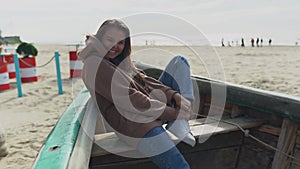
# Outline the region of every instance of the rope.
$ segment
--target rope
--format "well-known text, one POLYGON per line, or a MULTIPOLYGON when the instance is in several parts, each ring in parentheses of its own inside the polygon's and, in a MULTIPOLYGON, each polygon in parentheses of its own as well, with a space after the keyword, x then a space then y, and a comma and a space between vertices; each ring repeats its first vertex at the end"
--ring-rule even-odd
POLYGON ((207 116, 194 113, 192 113, 200 117, 208 118, 214 120, 218 122, 219 121, 232 125, 237 127, 243 132, 245 136, 251 138, 256 141, 265 146, 276 152, 278 152, 296 161, 299 161, 299 162, 293 162, 295 161, 290 162, 298 165, 300 165, 300 164, 300 159, 297 159, 296 157, 289 154, 280 150, 277 148, 271 145, 266 143, 258 138, 252 135, 248 129, 243 129, 240 125, 233 122, 231 122, 224 120, 219 120, 212 117, 209 117, 207 116))
MULTIPOLYGON (((54 55, 49 61, 44 64, 37 66, 35 66, 36 68, 40 68, 44 67, 50 63, 55 57, 54 55)), ((32 65, 21 59, 20 60, 20 61, 29 67, 34 67, 33 65, 32 65)))

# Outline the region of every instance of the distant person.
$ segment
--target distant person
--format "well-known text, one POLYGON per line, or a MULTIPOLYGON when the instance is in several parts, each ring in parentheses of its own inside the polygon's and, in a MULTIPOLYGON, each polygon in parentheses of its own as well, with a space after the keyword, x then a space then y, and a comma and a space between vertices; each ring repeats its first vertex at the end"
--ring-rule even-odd
POLYGON ((254 46, 254 38, 251 38, 251 44, 253 48, 254 46))
POLYGON ((263 44, 263 39, 261 37, 260 41, 260 45, 262 48, 263 44))
POLYGON ((222 38, 221 43, 222 47, 225 47, 224 40, 224 38, 222 38))
POLYGON ((272 43, 272 41, 271 37, 268 42, 269 44, 270 47, 272 43))
POLYGON ((231 47, 230 41, 228 41, 228 46, 231 47))
POLYGON ((259 38, 257 38, 256 42, 256 46, 259 47, 259 38))
POLYGON ((244 40, 244 38, 242 38, 241 41, 241 47, 245 47, 244 40))

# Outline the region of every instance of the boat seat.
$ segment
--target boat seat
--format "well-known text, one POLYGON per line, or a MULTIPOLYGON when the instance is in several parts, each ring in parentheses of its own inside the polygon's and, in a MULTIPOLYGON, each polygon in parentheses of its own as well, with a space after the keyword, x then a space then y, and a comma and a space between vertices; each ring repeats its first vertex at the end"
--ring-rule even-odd
MULTIPOLYGON (((252 128, 257 127, 263 124, 263 120, 241 117, 238 118, 228 119, 218 122, 215 120, 211 120, 204 118, 199 119, 189 120, 189 124, 191 129, 191 133, 199 140, 207 138, 211 135, 219 134, 224 133, 240 130, 238 126, 244 129, 252 128)), ((107 132, 109 133, 95 134, 94 143, 91 155, 91 157, 100 156, 112 153, 120 153, 125 152, 134 151, 134 148, 126 144, 126 143, 119 139, 117 135, 113 132, 107 132)), ((172 140, 176 143, 176 142, 181 141, 175 136, 167 131, 172 140)))

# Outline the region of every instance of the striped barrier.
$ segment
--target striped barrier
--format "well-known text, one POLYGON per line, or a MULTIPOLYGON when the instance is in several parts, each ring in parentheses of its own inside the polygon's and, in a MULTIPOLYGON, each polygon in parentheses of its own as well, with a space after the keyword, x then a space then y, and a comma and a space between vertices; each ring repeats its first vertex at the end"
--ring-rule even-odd
POLYGON ((6 55, 4 56, 5 60, 7 63, 9 78, 10 79, 16 78, 16 73, 14 61, 14 57, 13 54, 8 54, 10 55, 6 55))
MULTIPOLYGON (((8 54, 1 53, 0 56, 0 91, 2 90, 6 90, 10 88, 9 79, 8 69, 7 62, 5 61, 10 61, 10 63, 14 63, 15 71, 16 82, 18 91, 18 97, 23 97, 22 86, 22 82, 31 82, 38 81, 38 77, 36 76, 37 68, 43 67, 49 64, 55 57, 56 66, 57 80, 58 84, 59 94, 63 94, 62 83, 60 68, 59 58, 60 54, 56 51, 51 59, 43 65, 37 66, 35 57, 31 58, 19 58, 17 54, 13 54, 13 59, 9 58, 11 57, 5 58, 1 56, 7 56, 8 54)), ((0 146, 0 150, 2 150, 1 148, 0 146)))
POLYGON ((74 78, 81 77, 83 65, 83 63, 77 55, 77 51, 71 51, 69 52, 70 64, 70 78, 74 78))
POLYGON ((7 63, 4 61, 1 62, 0 60, 0 91, 6 90, 10 89, 9 76, 8 74, 7 63))
POLYGON ((38 81, 36 65, 36 61, 35 57, 31 58, 21 58, 19 59, 20 67, 21 80, 23 83, 30 82, 34 82, 38 81))

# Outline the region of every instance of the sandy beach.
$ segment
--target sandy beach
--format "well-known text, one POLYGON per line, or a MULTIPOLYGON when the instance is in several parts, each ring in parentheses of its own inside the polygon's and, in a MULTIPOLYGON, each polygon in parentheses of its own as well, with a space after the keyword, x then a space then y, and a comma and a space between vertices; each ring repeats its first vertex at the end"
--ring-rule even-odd
MULTIPOLYGON (((0 92, 0 126, 5 132, 8 156, 0 158, 0 169, 26 169, 31 167, 38 152, 51 130, 61 115, 76 95, 76 91, 81 88, 80 82, 76 87, 69 77, 69 60, 68 51, 76 48, 62 45, 37 45, 39 53, 37 57, 37 65, 42 65, 50 60, 54 55, 55 50, 60 53, 61 69, 64 94, 58 94, 55 65, 54 60, 47 65, 37 69, 38 82, 30 83, 25 83, 22 85, 23 93, 23 97, 18 97, 15 78, 10 80, 11 88, 10 90, 0 92)), ((300 97, 300 46, 266 46, 264 47, 217 47, 213 48, 209 47, 195 47, 201 56, 209 56, 213 57, 218 56, 227 82, 238 84, 300 97)), ((187 57, 190 62, 192 70, 192 74, 209 77, 209 73, 206 70, 206 63, 201 61, 201 57, 197 57, 190 48, 174 46, 137 46, 133 48, 134 60, 141 61, 163 67, 172 56, 177 55, 182 55, 187 57)))

